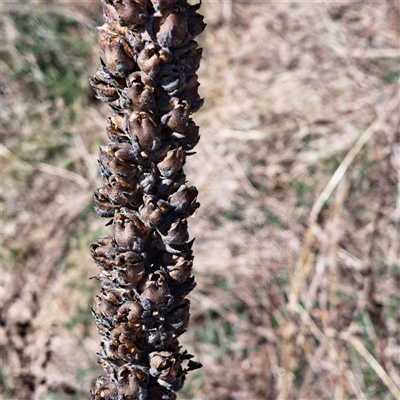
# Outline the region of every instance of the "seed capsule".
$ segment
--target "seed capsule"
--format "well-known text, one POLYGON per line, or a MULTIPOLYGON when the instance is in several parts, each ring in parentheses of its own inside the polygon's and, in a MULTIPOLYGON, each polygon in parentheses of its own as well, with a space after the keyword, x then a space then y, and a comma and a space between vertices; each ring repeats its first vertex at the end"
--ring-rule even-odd
POLYGON ((108 218, 112 218, 116 212, 120 209, 119 205, 114 203, 109 197, 106 191, 105 195, 104 193, 102 193, 106 190, 104 188, 100 188, 95 192, 94 196, 95 208, 94 208, 98 215, 102 217, 108 218))
POLYGON ((136 349, 135 343, 138 339, 137 334, 132 331, 129 331, 128 335, 123 333, 120 327, 117 327, 111 332, 110 337, 110 347, 104 346, 112 355, 116 359, 120 358, 124 358, 127 356, 132 356, 136 349))
POLYGON ((125 33, 125 29, 117 24, 106 24, 97 29, 98 42, 104 53, 104 61, 107 68, 112 74, 118 77, 125 77, 136 68, 136 64, 133 58, 134 54, 132 49, 124 39, 122 35, 125 33))
POLYGON ((198 35, 203 32, 206 26, 204 22, 204 16, 201 15, 196 12, 190 11, 188 13, 188 30, 191 36, 194 37, 198 35))
POLYGON ((117 22, 122 25, 128 26, 133 28, 144 24, 147 16, 146 7, 146 1, 128 0, 107 0, 104 6, 104 20, 108 23, 117 22))
POLYGON ((179 144, 185 151, 193 149, 198 142, 200 138, 199 132, 199 128, 195 125, 194 121, 190 120, 189 121, 188 125, 184 133, 174 132, 173 132, 172 136, 179 144))
POLYGON ((144 205, 140 211, 141 218, 146 225, 152 228, 160 224, 164 217, 168 212, 170 208, 167 202, 163 200, 159 199, 155 196, 146 196, 144 199, 144 205))
POLYGON ((114 382, 111 381, 111 376, 107 375, 103 376, 99 376, 96 381, 96 385, 95 389, 91 391, 91 399, 93 400, 116 399, 118 395, 118 390, 114 382))
POLYGON ((150 171, 147 171, 140 175, 139 182, 142 187, 145 194, 149 194, 153 192, 155 184, 157 180, 156 172, 154 166, 153 164, 150 169, 150 171))
POLYGON ((166 198, 177 190, 178 190, 181 185, 185 183, 186 179, 186 175, 182 173, 177 173, 170 178, 163 178, 158 188, 158 193, 162 198, 166 198))
POLYGON ((187 129, 189 120, 190 110, 190 103, 184 100, 182 101, 178 98, 173 98, 174 104, 173 102, 174 108, 169 113, 164 115, 161 119, 161 121, 164 125, 168 126, 171 130, 184 133, 187 129))
POLYGON ((136 66, 136 64, 132 57, 133 57, 132 51, 124 40, 120 38, 110 38, 106 44, 104 51, 105 63, 107 67, 111 72, 117 76, 124 77, 134 70, 136 66))
POLYGON ((118 255, 115 260, 116 271, 118 275, 118 279, 122 281, 123 284, 130 284, 139 282, 142 278, 145 272, 145 265, 141 257, 137 260, 137 253, 131 252, 127 252, 118 255))
POLYGON ((114 238, 116 243, 120 248, 125 250, 140 251, 143 245, 143 240, 147 232, 147 230, 145 226, 138 216, 134 214, 118 214, 114 220, 114 238))
POLYGON ((112 237, 106 237, 104 238, 99 238, 96 243, 92 244, 90 247, 92 257, 97 264, 102 268, 107 270, 113 268, 113 261, 115 257, 115 250, 112 244, 112 237))
POLYGON ((168 15, 157 33, 157 40, 159 44, 163 47, 167 48, 169 47, 173 48, 177 47, 182 44, 183 40, 187 37, 188 33, 187 16, 186 12, 182 9, 179 9, 168 15))
POLYGON ((176 95, 181 88, 185 81, 184 68, 181 66, 173 64, 166 64, 162 69, 160 73, 161 78, 160 83, 161 87, 171 96, 176 95))
POLYGON ((116 79, 118 78, 113 77, 107 72, 103 66, 100 66, 90 80, 89 80, 92 87, 96 93, 96 97, 102 101, 111 102, 119 98, 118 89, 124 86, 116 79))
POLYGON ((175 333, 179 334, 184 331, 187 327, 189 323, 189 319, 190 315, 189 311, 190 307, 190 301, 184 298, 184 302, 180 305, 167 314, 165 315, 165 319, 166 323, 170 329, 172 329, 175 333))
POLYGON ((180 283, 184 283, 190 277, 192 269, 193 263, 193 256, 185 256, 167 253, 164 253, 162 260, 163 264, 167 270, 170 276, 175 280, 180 283))
POLYGON ((111 118, 109 118, 108 123, 106 127, 107 134, 110 140, 117 143, 130 142, 130 138, 124 130, 122 125, 123 119, 123 117, 119 115, 115 115, 111 118))
MULTIPOLYGON (((126 143, 112 143, 106 146, 100 147, 100 157, 106 157, 106 163, 111 162, 111 160, 115 159, 122 163, 123 162, 130 165, 132 169, 137 167, 141 160, 140 154, 136 152, 134 147, 130 144, 126 143)), ((107 164, 105 164, 105 168, 109 168, 107 164)), ((100 162, 103 162, 102 158, 100 162)), ((120 121, 122 125, 122 121, 120 121)))
POLYGON ((160 271, 155 271, 157 272, 149 274, 145 281, 143 281, 139 288, 141 292, 140 298, 142 303, 142 306, 146 309, 154 308, 158 309, 159 308, 167 305, 171 298, 171 296, 166 277, 164 273, 160 271))
POLYGON ((198 82, 198 78, 196 74, 186 77, 186 85, 182 89, 179 95, 180 98, 189 102, 190 104, 190 112, 193 113, 199 110, 199 108, 203 105, 204 101, 199 97, 198 89, 200 85, 198 82))
POLYGON ((163 242, 170 245, 181 244, 185 243, 189 237, 187 230, 187 220, 176 219, 171 225, 167 232, 160 232, 163 242))
POLYGON ((137 302, 128 301, 124 303, 119 307, 115 317, 116 324, 121 327, 123 332, 127 331, 132 330, 136 331, 141 329, 141 324, 143 312, 142 306, 137 302))
POLYGON ((171 206, 175 208, 176 211, 188 216, 193 214, 195 210, 199 207, 199 203, 196 201, 198 193, 197 189, 194 186, 188 187, 186 185, 182 185, 177 192, 173 193, 168 199, 171 206))
POLYGON ((117 176, 124 177, 128 179, 138 175, 139 172, 136 165, 134 163, 130 164, 125 160, 120 160, 117 158, 113 158, 115 159, 110 160, 107 166, 109 171, 111 175, 117 176))
POLYGON ((147 400, 147 393, 146 386, 148 378, 144 371, 129 365, 124 365, 118 369, 117 374, 117 386, 120 393, 123 399, 136 400, 147 400))
POLYGON ((202 56, 202 50, 201 48, 197 48, 197 43, 196 46, 192 49, 180 56, 177 62, 177 64, 182 66, 184 69, 185 75, 188 76, 195 74, 199 67, 201 58, 202 56))
POLYGON ((160 70, 162 65, 167 62, 170 56, 168 51, 162 48, 157 44, 152 42, 148 42, 143 49, 139 54, 137 59, 137 63, 141 71, 143 72, 151 78, 156 78, 160 70))
POLYGON ((180 361, 176 359, 173 353, 168 351, 162 351, 158 353, 156 352, 149 354, 150 362, 150 373, 153 377, 157 378, 159 383, 163 386, 175 390, 179 390, 183 385, 185 377, 183 373, 182 367, 180 361))
POLYGON ((113 175, 108 179, 108 185, 104 187, 105 191, 110 199, 117 204, 121 206, 127 206, 129 205, 135 208, 141 204, 142 198, 141 188, 136 177, 124 178, 113 175))
POLYGON ((144 112, 138 113, 132 113, 126 121, 125 124, 128 131, 132 139, 137 141, 144 151, 148 151, 153 150, 160 146, 160 133, 154 120, 149 114, 144 112))
POLYGON ((127 77, 127 87, 121 94, 120 101, 121 107, 125 108, 129 108, 135 111, 154 111, 156 106, 154 95, 154 88, 155 84, 153 80, 147 75, 140 71, 136 71, 127 77))
POLYGON ((168 178, 177 173, 181 170, 185 160, 185 155, 181 147, 174 149, 169 151, 163 161, 157 164, 159 170, 163 177, 167 177, 168 178))

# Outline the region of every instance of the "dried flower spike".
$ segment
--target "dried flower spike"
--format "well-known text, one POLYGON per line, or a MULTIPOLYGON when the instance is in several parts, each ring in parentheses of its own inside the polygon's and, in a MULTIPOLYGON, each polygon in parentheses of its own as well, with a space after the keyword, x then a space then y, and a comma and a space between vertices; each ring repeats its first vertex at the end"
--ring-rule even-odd
POLYGON ((188 326, 190 302, 185 298, 195 285, 191 272, 193 263, 192 242, 188 242, 187 219, 198 207, 196 187, 187 186, 183 168, 187 157, 199 140, 199 129, 191 118, 191 114, 199 109, 203 102, 198 93, 197 71, 202 55, 194 39, 205 27, 202 16, 196 12, 199 6, 189 5, 186 0, 104 0, 104 25, 97 29, 98 41, 103 53, 102 64, 93 75, 90 82, 99 99, 108 103, 113 113, 107 124, 107 134, 111 142, 100 148, 99 167, 106 184, 95 192, 95 209, 101 217, 112 219, 113 232, 111 236, 99 239, 91 248, 92 257, 99 268, 100 295, 95 296, 95 306, 92 312, 98 331, 102 336, 99 358, 106 374, 97 379, 90 398, 98 400, 176 399, 176 392, 182 388, 187 372, 202 367, 200 363, 190 360, 194 357, 181 349, 178 339, 188 326))

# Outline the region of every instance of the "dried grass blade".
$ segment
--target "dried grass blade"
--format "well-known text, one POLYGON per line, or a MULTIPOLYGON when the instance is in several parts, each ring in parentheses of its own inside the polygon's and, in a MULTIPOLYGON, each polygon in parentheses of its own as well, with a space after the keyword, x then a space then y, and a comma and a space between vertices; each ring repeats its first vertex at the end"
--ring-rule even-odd
POLYGON ((293 310, 301 290, 302 285, 311 269, 303 271, 310 257, 310 249, 314 234, 314 230, 317 222, 317 218, 322 208, 333 192, 343 177, 349 167, 359 152, 381 125, 388 117, 399 105, 399 97, 397 96, 388 102, 382 115, 378 118, 361 134, 334 173, 328 183, 315 202, 310 214, 309 221, 309 225, 307 230, 299 259, 294 272, 292 287, 290 297, 289 308, 293 310))
POLYGON ((364 346, 359 339, 353 336, 348 337, 350 338, 346 338, 359 353, 368 363, 371 367, 376 373, 390 391, 395 397, 396 399, 400 399, 400 390, 395 384, 386 372, 373 356, 364 346))
MULTIPOLYGON (((338 354, 336 349, 332 343, 320 329, 315 323, 311 317, 307 312, 300 304, 296 303, 295 308, 296 313, 300 316, 304 324, 308 326, 312 334, 320 341, 323 346, 335 355, 336 359, 339 359, 338 354)), ((343 370, 348 381, 357 399, 367 400, 367 398, 360 387, 352 371, 348 369, 346 365, 343 361, 339 361, 339 365, 343 370)))

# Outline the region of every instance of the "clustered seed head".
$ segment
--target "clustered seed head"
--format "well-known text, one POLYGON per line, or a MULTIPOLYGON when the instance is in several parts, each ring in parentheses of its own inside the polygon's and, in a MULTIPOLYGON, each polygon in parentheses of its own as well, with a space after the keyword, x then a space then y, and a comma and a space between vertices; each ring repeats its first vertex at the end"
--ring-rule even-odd
POLYGON ((187 185, 183 167, 188 156, 199 140, 199 129, 191 118, 191 114, 199 109, 203 102, 198 93, 198 78, 196 74, 202 53, 194 39, 205 27, 202 16, 196 12, 200 5, 189 5, 186 0, 104 0, 104 25, 97 29, 98 42, 103 52, 101 64, 90 80, 98 98, 108 104, 113 112, 106 128, 110 143, 99 148, 99 168, 105 183, 94 195, 96 213, 109 220, 113 227, 113 235, 98 240, 91 247, 92 257, 99 268, 100 294, 94 297, 93 316, 98 330, 102 337, 99 357, 106 374, 98 378, 91 394, 92 400, 176 399, 176 392, 182 388, 187 372, 200 367, 200 363, 192 361, 193 356, 181 350, 178 339, 188 326, 190 302, 186 297, 196 284, 191 274, 193 261, 192 248, 193 241, 188 241, 187 220, 198 207, 196 187, 187 185))

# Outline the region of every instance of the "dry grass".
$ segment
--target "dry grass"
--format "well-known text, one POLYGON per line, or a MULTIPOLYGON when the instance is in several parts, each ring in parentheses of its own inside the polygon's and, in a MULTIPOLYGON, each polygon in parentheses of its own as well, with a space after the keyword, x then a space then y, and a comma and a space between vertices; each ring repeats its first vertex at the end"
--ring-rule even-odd
MULTIPOLYGON (((395 399, 400 397, 400 301, 399 222, 400 217, 399 8, 395 0, 375 2, 203 2, 208 28, 200 38, 205 53, 200 73, 201 91, 207 102, 195 118, 201 126, 202 140, 186 166, 190 182, 198 187, 202 206, 190 222, 191 235, 195 238, 195 272, 198 285, 192 296, 191 325, 183 340, 205 367, 190 376, 180 398, 226 400, 287 399, 395 399)), ((110 112, 95 100, 86 80, 96 67, 99 55, 93 30, 102 17, 99 3, 32 2, 3 4, 1 56, 2 102, 2 212, 3 246, 1 343, 2 355, 1 387, 4 399, 84 399, 99 370, 95 357, 99 340, 88 310, 97 287, 96 270, 89 257, 88 244, 109 232, 92 210, 91 193, 101 184, 96 171, 97 146, 105 142, 105 119, 110 112)))

